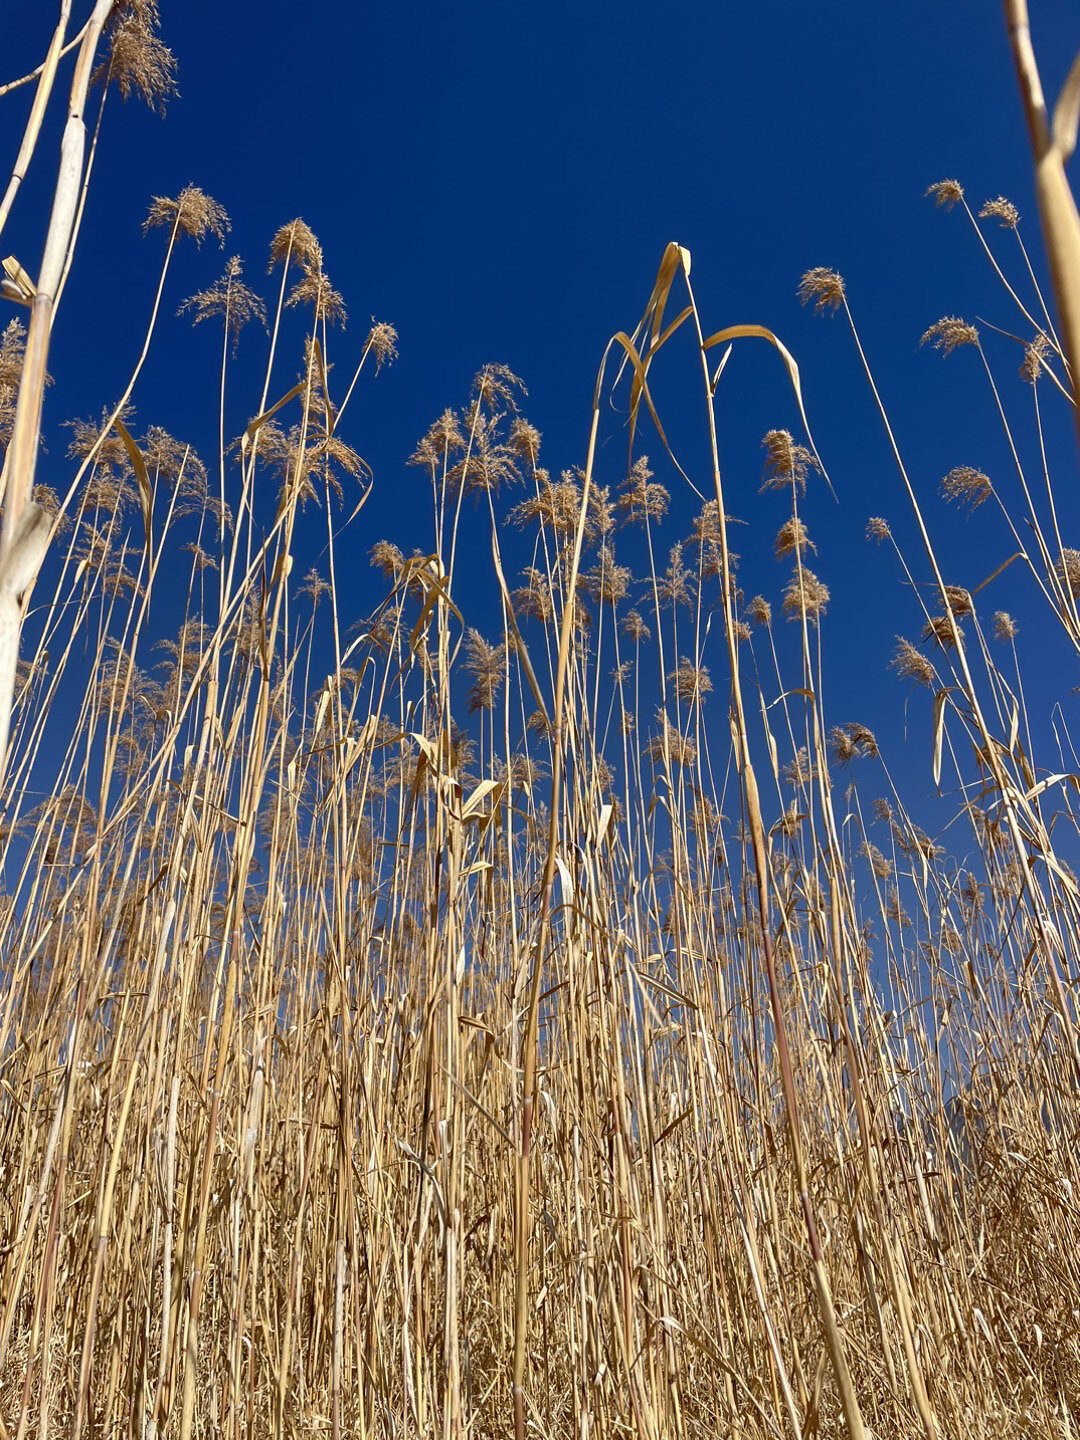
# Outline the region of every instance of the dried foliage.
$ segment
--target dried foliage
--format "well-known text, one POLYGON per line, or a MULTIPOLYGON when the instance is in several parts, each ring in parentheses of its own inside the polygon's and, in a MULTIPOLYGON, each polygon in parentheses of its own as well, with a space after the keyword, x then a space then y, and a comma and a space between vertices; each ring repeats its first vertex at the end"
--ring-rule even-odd
MULTIPOLYGON (((1080 1148, 1077 1143, 1077 816, 1064 717, 1049 767, 1036 760, 1013 617, 993 611, 993 648, 980 625, 1016 567, 1057 638, 1080 653, 1080 553, 1062 544, 1052 492, 958 467, 941 490, 1002 528, 1004 553, 945 584, 916 490, 888 431, 924 552, 908 557, 883 518, 867 525, 935 659, 900 638, 889 683, 929 738, 931 771, 952 809, 943 825, 910 814, 883 743, 861 722, 835 723, 826 684, 829 595, 799 510, 816 452, 771 430, 751 558, 772 548, 795 569, 748 600, 734 578, 720 464, 688 540, 656 539, 673 501, 642 456, 598 484, 592 461, 550 478, 514 373, 493 363, 420 440, 402 484, 433 533, 362 539, 348 486, 369 476, 341 418, 353 386, 396 356, 394 327, 374 321, 346 384, 323 350, 344 311, 311 228, 294 219, 272 238, 278 311, 297 306, 305 343, 266 362, 274 413, 237 414, 231 340, 266 311, 235 262, 187 303, 222 374, 220 488, 188 443, 136 420, 128 391, 98 419, 71 423, 69 514, 46 486, 32 492, 56 526, 15 677, 12 743, 0 836, 0 1414, 3 1433, 157 1437, 414 1436, 695 1437, 1062 1437, 1080 1425, 1080 1148), (477 630, 463 612, 461 569, 494 559, 498 607, 477 630), (367 619, 350 629, 341 566, 367 554, 380 592, 367 619), (325 559, 293 570, 308 525, 325 559), (799 626, 771 629, 776 604, 799 626)), ((113 14, 105 78, 159 103, 172 77, 150 0, 133 0, 113 14)), ((198 240, 228 232, 223 209, 192 187, 152 205, 147 225, 198 240)), ((26 337, 13 321, 0 338, 0 446, 8 444, 26 337)), ((815 268, 799 285, 803 300, 856 325, 840 276, 815 268)), ((1026 353, 1058 398, 1068 376, 1046 315, 1026 353)), ((670 247, 646 317, 655 335, 688 263, 670 247)), ((979 336, 950 318, 923 337, 946 352, 979 336)), ((1000 198, 979 212, 1019 234, 1016 209, 1000 198)), ((930 187, 939 206, 967 206, 957 182, 930 187)))

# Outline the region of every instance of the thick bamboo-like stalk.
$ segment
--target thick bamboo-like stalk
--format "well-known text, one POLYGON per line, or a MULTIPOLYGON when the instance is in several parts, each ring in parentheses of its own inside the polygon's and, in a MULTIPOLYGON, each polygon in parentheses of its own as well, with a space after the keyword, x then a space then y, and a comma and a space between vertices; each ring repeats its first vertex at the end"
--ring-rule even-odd
MULTIPOLYGON (((79 48, 71 86, 56 189, 32 306, 12 436, 0 482, 3 517, 0 529, 0 784, 6 759, 15 673, 22 619, 21 597, 34 579, 44 556, 49 526, 31 500, 39 446, 39 438, 54 301, 62 273, 78 205, 86 134, 84 108, 100 36, 112 11, 114 0, 97 0, 79 48)), ((56 31, 38 94, 44 102, 62 43, 67 11, 56 31)))
POLYGON ((40 72, 38 84, 20 148, 7 189, 0 203, 0 233, 2 233, 16 196, 25 177, 39 137, 42 123, 51 93, 58 65, 65 48, 65 36, 70 18, 71 0, 62 0, 60 14, 54 34, 40 72))
POLYGON ((1035 167, 1036 194, 1045 247, 1061 322, 1062 340, 1070 368, 1078 434, 1080 438, 1080 398, 1077 378, 1080 374, 1080 216, 1064 169, 1075 149, 1080 108, 1080 52, 1075 59, 1052 117, 1048 113, 1031 36, 1027 0, 1005 0, 1005 17, 1027 123, 1035 167))

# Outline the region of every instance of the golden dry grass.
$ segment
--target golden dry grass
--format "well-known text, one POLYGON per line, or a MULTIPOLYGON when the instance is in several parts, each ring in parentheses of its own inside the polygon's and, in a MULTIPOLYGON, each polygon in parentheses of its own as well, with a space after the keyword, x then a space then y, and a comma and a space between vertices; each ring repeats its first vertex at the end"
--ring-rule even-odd
MULTIPOLYGON (((788 576, 781 605, 796 651, 778 641, 773 605, 736 584, 713 409, 719 347, 765 338, 799 394, 795 360, 759 326, 708 331, 690 289, 688 254, 669 246, 638 329, 616 335, 599 371, 585 468, 551 479, 512 373, 491 365, 423 437, 413 459, 430 488, 432 528, 416 553, 359 532, 368 474, 341 431, 350 396, 396 353, 392 326, 374 324, 343 385, 329 384, 342 306, 311 230, 294 220, 270 246, 279 274, 258 413, 223 431, 213 479, 191 447, 154 427, 136 434, 127 391, 101 420, 74 425, 69 495, 34 490, 28 513, 49 517, 53 564, 17 672, 0 846, 0 1435, 216 1436, 640 1436, 1073 1436, 1080 1416, 1077 974, 1080 891, 1065 858, 1075 847, 1077 776, 1035 762, 1014 620, 946 579, 884 405, 879 408, 923 550, 906 556, 880 518, 869 529, 924 601, 922 646, 901 639, 895 668, 928 688, 935 777, 960 797, 948 851, 910 816, 870 729, 821 701, 829 587, 803 564, 814 545, 799 505, 821 462, 783 430, 769 432, 762 513, 788 576), (649 377, 673 335, 688 341, 714 470, 690 538, 656 556, 669 494, 638 454, 614 494, 592 473, 602 400, 620 382, 641 425, 654 410, 649 377), (343 631, 339 567, 362 543, 385 582, 385 598, 355 631, 343 631), (466 529, 477 525, 501 596, 492 616, 463 615, 456 600, 466 529), (299 527, 324 527, 325 571, 295 574, 299 527), (534 541, 531 565, 507 578, 502 550, 508 518, 534 541), (280 328, 290 305, 307 317, 299 381, 280 328)), ((949 499, 996 506, 1015 564, 1065 645, 1080 649, 1073 551, 1061 542, 1052 484, 998 484, 964 466, 942 482, 949 499)), ((1069 397, 1065 358, 1045 311, 1025 354, 1026 384, 1000 385, 973 327, 950 316, 927 336, 983 365, 995 406, 1069 397)), ((232 264, 191 306, 221 337, 221 417, 230 414, 233 337, 262 305, 232 264)), ((162 284, 182 242, 228 226, 217 202, 191 190, 152 202, 149 224, 166 228, 162 284)), ((0 434, 13 477, 33 414, 15 405, 28 354, 17 326, 0 347, 0 434)), ((123 8, 112 53, 132 86, 172 72, 153 42, 153 6, 123 8)), ((804 277, 802 298, 843 318, 878 399, 844 281, 819 268, 804 277)))

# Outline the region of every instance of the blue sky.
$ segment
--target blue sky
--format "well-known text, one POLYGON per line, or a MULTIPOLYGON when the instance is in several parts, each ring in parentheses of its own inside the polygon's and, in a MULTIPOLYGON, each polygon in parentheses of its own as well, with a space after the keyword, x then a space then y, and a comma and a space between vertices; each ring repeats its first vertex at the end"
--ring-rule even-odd
MULTIPOLYGON (((299 214, 313 227, 352 318, 338 356, 344 374, 373 315, 398 327, 400 360, 362 390, 346 436, 375 468, 375 496, 351 536, 362 556, 377 537, 426 548, 426 495, 404 459, 437 413, 464 402, 471 377, 485 361, 506 362, 530 388, 524 412, 544 434, 543 462, 554 472, 582 461, 596 363, 610 334, 637 321, 666 242, 675 238, 693 252, 695 286, 707 328, 751 320, 773 328, 802 365, 809 418, 840 503, 818 486, 805 515, 820 552, 814 566, 834 592, 825 629, 831 721, 858 719, 877 730, 896 769, 929 792, 929 696, 911 698, 910 745, 904 746, 907 687, 886 670, 895 632, 916 633, 919 613, 892 561, 862 540, 867 516, 886 515, 912 560, 919 560, 898 479, 844 326, 801 309, 794 294, 801 273, 816 264, 841 271, 904 452, 946 559, 947 579, 974 588, 1009 552, 1000 528, 985 514, 966 526, 934 497, 942 474, 966 463, 999 475, 1008 460, 986 386, 970 353, 943 360, 917 341, 941 314, 1019 325, 960 213, 938 212, 922 194, 932 181, 955 176, 974 204, 1003 193, 1018 205, 1029 250, 1040 252, 1023 120, 999 5, 966 0, 903 3, 600 3, 283 5, 162 0, 162 35, 178 58, 180 91, 164 119, 111 99, 74 273, 59 317, 45 425, 97 412, 117 395, 137 353, 160 258, 161 236, 139 234, 149 200, 194 182, 226 206, 234 225, 225 251, 245 258, 248 282, 263 289, 267 243, 278 226, 299 214)), ((768 558, 772 536, 787 514, 779 500, 757 500, 763 432, 799 423, 781 367, 769 348, 749 342, 734 353, 718 403, 729 510, 757 518, 744 543, 747 588, 778 600, 787 572, 768 558)), ((181 299, 217 279, 223 257, 207 244, 176 265, 154 356, 135 397, 140 425, 159 423, 214 455, 216 341, 171 316, 181 299)), ((1014 611, 1025 628, 1032 702, 1043 719, 1076 681, 1020 578, 1009 577, 985 604, 1014 611)), ((657 386, 681 459, 695 466, 705 454, 693 356, 688 345, 670 355, 657 386)), ((55 170, 55 127, 40 151, 1 244, 35 271, 55 170)), ((1074 3, 1031 0, 1035 38, 1047 92, 1055 96, 1080 38, 1074 3)), ((40 0, 5 0, 5 79, 42 56, 54 15, 40 0)), ((1067 416, 1051 420, 1051 457, 1068 526, 1076 515, 1076 453, 1067 416)), ((31 92, 0 99, 0 155, 14 154, 31 92)), ((485 571, 460 598, 483 629, 491 590, 485 571)), ((683 495, 659 540, 662 549, 687 532, 694 505, 683 495)), ((990 336, 987 347, 1004 378, 1016 374, 1016 348, 990 336)), ((63 440, 53 439, 40 479, 64 479, 63 440)), ((624 455, 618 415, 609 415, 606 456, 624 455)), ((232 433, 249 418, 240 380, 232 433)), ((356 615, 371 601, 367 579, 357 579, 356 615)), ((259 352, 252 333, 241 342, 241 367, 259 352)), ((990 232, 1003 258, 1012 236, 990 232)))

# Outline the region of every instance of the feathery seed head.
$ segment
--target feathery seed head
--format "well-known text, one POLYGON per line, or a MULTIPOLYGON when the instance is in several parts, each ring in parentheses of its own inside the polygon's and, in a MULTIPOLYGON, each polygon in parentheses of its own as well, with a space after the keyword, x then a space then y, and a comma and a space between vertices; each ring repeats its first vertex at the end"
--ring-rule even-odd
POLYGON ((434 471, 439 465, 446 466, 451 454, 465 449, 465 442, 456 413, 448 407, 430 427, 409 459, 408 464, 423 466, 434 471))
POLYGON ((807 551, 816 553, 816 546, 809 540, 806 526, 799 517, 793 515, 781 528, 774 540, 774 554, 778 560, 794 553, 801 557, 807 551))
POLYGON ((890 665, 904 678, 911 679, 929 687, 935 686, 936 674, 933 666, 912 643, 902 637, 897 637, 897 651, 890 665))
POLYGON ((767 626, 771 623, 772 609, 768 601, 760 595, 756 595, 747 603, 746 612, 749 619, 755 623, 767 626))
POLYGON ((963 199, 964 191, 960 184, 954 179, 946 179, 929 186, 923 194, 933 198, 935 204, 940 208, 950 209, 963 199))
POLYGON ((805 619, 812 623, 817 623, 825 612, 830 596, 829 588, 809 569, 802 567, 793 574, 784 592, 784 608, 790 620, 805 619))
MULTIPOLYGON (((699 564, 702 577, 723 580, 724 576, 723 555, 722 546, 709 540, 701 547, 700 552, 699 564)), ((733 574, 737 569, 740 556, 728 550, 728 561, 729 571, 733 574)))
POLYGON ((211 232, 223 246, 225 234, 232 228, 225 209, 197 187, 189 185, 175 199, 154 196, 143 227, 144 233, 154 227, 165 225, 192 238, 199 244, 211 232))
POLYGON ((517 393, 524 395, 528 393, 523 381, 504 364, 488 363, 483 366, 473 379, 472 392, 474 402, 493 412, 501 403, 516 414, 517 408, 517 393))
POLYGON ((536 493, 519 503, 509 512, 509 521, 520 527, 535 521, 551 529, 556 535, 569 536, 575 532, 581 503, 581 490, 571 471, 563 471, 559 482, 553 482, 545 469, 537 469, 534 475, 536 493))
POLYGON ((593 484, 590 488, 586 532, 592 538, 609 537, 616 527, 616 507, 610 496, 610 487, 593 484))
POLYGON ((11 319, 0 336, 0 449, 4 448, 10 441, 14 420, 17 395, 22 371, 25 346, 26 329, 18 319, 11 319))
POLYGON ((38 483, 34 485, 31 498, 50 518, 56 528, 56 533, 65 533, 72 528, 73 522, 67 514, 60 516, 60 497, 53 488, 44 484, 38 483))
POLYGON ((657 583, 657 592, 661 603, 690 605, 689 581, 692 576, 683 559, 683 546, 680 542, 670 548, 668 568, 657 583))
POLYGON ((689 657, 684 656, 679 659, 678 668, 668 675, 668 680, 673 686, 679 700, 686 703, 691 703, 699 700, 712 691, 712 685, 708 670, 703 666, 695 666, 689 657))
POLYGON ((179 480, 186 474, 189 478, 196 473, 195 490, 200 489, 199 478, 205 483, 205 468, 190 446, 178 441, 160 426, 150 426, 142 442, 142 454, 148 470, 157 476, 174 482, 179 480))
MULTIPOLYGON (((580 636, 584 636, 592 627, 592 612, 580 596, 576 595, 570 608, 570 622, 579 636, 579 643, 585 646, 586 642, 580 636)), ((586 654, 585 648, 581 654, 586 654)))
POLYGON ((906 830, 894 826, 894 838, 905 854, 919 854, 931 863, 943 854, 943 847, 938 846, 928 835, 917 826, 909 825, 906 830))
POLYGON ((495 646, 486 641, 477 630, 470 628, 467 633, 465 667, 473 680, 468 699, 469 710, 492 709, 496 703, 504 676, 505 647, 501 645, 495 646))
POLYGON ((196 541, 190 541, 183 544, 182 549, 191 554, 193 558, 193 566, 196 573, 207 569, 218 570, 218 561, 196 541))
POLYGON ((501 437, 499 427, 501 416, 497 413, 484 413, 475 400, 469 417, 471 444, 466 454, 450 471, 447 478, 451 488, 463 487, 472 492, 497 492, 504 483, 513 483, 520 479, 516 456, 501 437))
POLYGON ((867 727, 858 723, 850 723, 832 728, 828 738, 829 749, 835 762, 841 764, 847 764, 856 758, 877 758, 878 748, 875 736, 867 727))
POLYGON ((243 267, 239 257, 231 257, 227 262, 223 275, 213 286, 186 299, 177 310, 178 315, 190 310, 194 312, 193 325, 216 316, 224 317, 226 330, 235 343, 241 329, 254 319, 266 326, 266 310, 263 300, 240 280, 243 267))
POLYGON ((705 503, 693 522, 694 540, 700 550, 706 544, 719 544, 721 540, 721 528, 719 516, 719 508, 716 500, 710 500, 705 503))
POLYGON ((972 597, 969 591, 963 587, 950 585, 945 585, 945 594, 948 604, 957 618, 975 613, 972 597))
POLYGON ((298 588, 298 594, 305 596, 310 599, 313 607, 317 607, 322 596, 330 593, 331 587, 315 568, 310 568, 303 582, 298 588))
POLYGON ((523 791, 530 795, 538 783, 547 773, 546 767, 526 754, 520 752, 512 755, 508 767, 501 759, 497 759, 493 768, 493 775, 496 780, 506 781, 513 790, 523 791))
POLYGON ((695 801, 691 819, 691 826, 699 845, 722 844, 721 825, 724 818, 708 796, 699 793, 695 795, 695 801))
POLYGON ((323 263, 322 248, 314 233, 302 218, 298 217, 279 228, 273 237, 270 246, 268 270, 272 270, 275 264, 297 263, 307 271, 320 271, 323 263))
POLYGON ((957 348, 966 345, 979 345, 979 335, 976 327, 958 317, 946 316, 937 321, 926 330, 920 340, 920 344, 930 343, 947 357, 957 348))
POLYGON ((589 571, 579 577, 579 583, 594 603, 615 605, 625 598, 630 588, 631 571, 629 567, 616 564, 614 550, 606 543, 599 547, 596 565, 589 571))
POLYGON ((836 309, 844 304, 845 294, 844 281, 838 273, 825 267, 814 267, 803 274, 798 287, 798 297, 804 305, 812 301, 815 309, 818 313, 836 309))
POLYGON ((808 785, 817 778, 818 771, 816 766, 813 762, 808 748, 804 745, 796 753, 792 760, 784 766, 784 776, 788 783, 797 788, 808 785))
POLYGON ((651 632, 640 613, 637 609, 631 609, 622 617, 621 626, 624 633, 635 643, 651 640, 651 632))
POLYGON ((1044 332, 1040 332, 1033 341, 1025 346, 1024 359, 1019 370, 1020 377, 1029 383, 1034 384, 1040 379, 1047 368, 1046 356, 1051 347, 1049 338, 1044 332))
POLYGON ((871 843, 863 840, 859 853, 869 861, 875 875, 880 879, 888 879, 892 873, 892 868, 891 864, 877 847, 871 843))
POLYGON ((619 504, 630 520, 645 524, 652 520, 661 521, 666 513, 670 502, 670 495, 666 488, 658 482, 652 483, 652 473, 648 464, 648 457, 643 455, 632 466, 629 474, 622 483, 619 504))
POLYGON ((891 538, 891 532, 887 521, 881 517, 870 517, 867 523, 866 533, 867 539, 879 543, 884 540, 891 538))
POLYGON ((762 441, 766 457, 760 491, 794 487, 805 493, 807 477, 821 468, 815 456, 807 447, 794 443, 793 438, 788 430, 777 429, 768 431, 762 441))
POLYGON ((652 738, 646 747, 646 753, 655 764, 663 764, 668 758, 673 767, 690 767, 696 760, 697 754, 695 742, 674 726, 664 712, 658 710, 656 720, 661 729, 661 734, 652 738))
POLYGON ((395 581, 399 578, 405 563, 403 554, 398 546, 384 539, 377 541, 370 551, 370 559, 372 566, 378 569, 387 577, 395 581))
MULTIPOLYGON (((955 648, 955 638, 953 626, 947 615, 930 617, 922 632, 923 641, 935 641, 942 649, 955 648)), ((962 635, 962 631, 957 624, 956 633, 962 635)))
POLYGON ((1074 598, 1080 598, 1080 551, 1067 547, 1062 549, 1061 556, 1055 565, 1055 572, 1062 586, 1068 590, 1074 598))
POLYGON ((993 617, 994 636, 997 640, 1010 642, 1017 636, 1019 627, 1013 618, 1006 611, 996 611, 993 617))
POLYGON ((313 308, 313 317, 315 324, 324 323, 344 327, 347 318, 347 314, 342 296, 334 288, 320 265, 305 266, 302 278, 297 281, 286 300, 286 309, 310 302, 313 308))
POLYGON ((542 433, 521 416, 515 416, 512 421, 508 441, 509 447, 513 453, 527 460, 531 466, 537 465, 542 433))
POLYGON ((546 577, 538 568, 530 566, 523 571, 527 584, 514 591, 513 600, 516 612, 524 617, 536 619, 545 624, 553 618, 554 606, 550 585, 546 577))
POLYGON ((375 355, 377 369, 396 360, 398 355, 397 346, 398 334, 394 326, 386 322, 376 322, 372 316, 372 326, 366 343, 375 355))
POLYGON ((945 498, 964 504, 973 510, 979 507, 992 493, 992 483, 984 473, 970 466, 960 466, 953 469, 944 477, 941 483, 942 493, 945 498))
POLYGON ((909 915, 904 908, 900 898, 898 888, 894 885, 890 885, 887 892, 886 909, 887 914, 900 929, 908 928, 911 923, 909 915))
MULTIPOLYGON (((797 800, 793 798, 775 827, 783 837, 790 840, 798 835, 801 823, 806 818, 805 814, 799 811, 797 800)), ((787 860, 787 856, 777 856, 781 860, 787 860)))
MULTIPOLYGON (((700 551, 712 548, 719 550, 722 540, 722 531, 717 500, 710 500, 705 503, 693 522, 693 532, 692 541, 700 551)), ((745 523, 726 513, 724 520, 724 529, 734 524, 745 523)))
POLYGON ((997 218, 1003 227, 1016 230, 1020 218, 1018 211, 1014 204, 1004 197, 1000 196, 984 203, 979 212, 979 218, 997 218))
MULTIPOLYGON (((131 465, 127 449, 115 428, 106 429, 112 412, 105 409, 99 422, 77 419, 63 423, 73 432, 67 451, 68 458, 82 460, 93 456, 95 470, 115 472, 119 476, 130 477, 131 465)), ((129 430, 134 417, 134 408, 129 401, 121 409, 116 417, 129 430)))
POLYGON ((166 101, 176 93, 176 59, 158 37, 159 14, 156 0, 128 0, 114 9, 108 34, 108 54, 94 73, 93 80, 104 79, 106 84, 115 83, 125 101, 136 91, 153 110, 163 114, 166 101))

